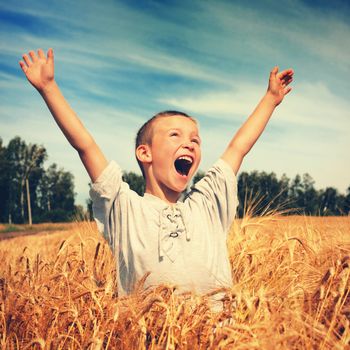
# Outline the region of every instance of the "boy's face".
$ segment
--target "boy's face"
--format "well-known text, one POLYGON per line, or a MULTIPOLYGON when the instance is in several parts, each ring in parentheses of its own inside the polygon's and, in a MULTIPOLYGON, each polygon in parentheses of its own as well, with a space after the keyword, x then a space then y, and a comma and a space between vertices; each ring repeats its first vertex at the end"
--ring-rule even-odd
POLYGON ((152 130, 152 141, 150 146, 150 150, 152 159, 151 166, 153 175, 160 187, 179 193, 184 191, 199 165, 201 157, 200 139, 197 124, 189 118, 179 115, 168 117, 162 117, 155 120, 152 130))

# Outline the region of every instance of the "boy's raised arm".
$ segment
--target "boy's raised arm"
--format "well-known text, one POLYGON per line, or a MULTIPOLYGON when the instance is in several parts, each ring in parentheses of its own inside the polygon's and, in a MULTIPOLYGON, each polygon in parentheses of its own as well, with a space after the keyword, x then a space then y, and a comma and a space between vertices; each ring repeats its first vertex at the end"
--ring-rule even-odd
POLYGON ((23 61, 18 62, 22 69, 28 80, 39 92, 45 101, 56 122, 72 146, 77 150, 82 161, 92 181, 95 181, 107 165, 107 161, 104 155, 92 137, 83 125, 62 94, 54 79, 54 58, 52 49, 49 49, 46 57, 43 50, 39 49, 37 54, 33 51, 23 55, 23 61))
POLYGON ((233 137, 227 148, 221 157, 223 159, 231 166, 236 175, 245 156, 248 153, 255 143, 263 131, 277 105, 281 103, 285 95, 291 91, 291 87, 287 86, 292 82, 294 73, 292 69, 288 69, 280 72, 278 72, 278 67, 274 67, 270 74, 268 89, 266 93, 253 112, 233 137))

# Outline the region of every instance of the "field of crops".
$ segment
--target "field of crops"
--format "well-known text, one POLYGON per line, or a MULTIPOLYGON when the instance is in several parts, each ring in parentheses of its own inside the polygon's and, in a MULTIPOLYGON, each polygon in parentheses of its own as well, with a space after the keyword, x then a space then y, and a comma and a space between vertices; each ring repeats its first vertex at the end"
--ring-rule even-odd
POLYGON ((228 242, 233 274, 234 289, 218 294, 222 300, 222 311, 214 311, 210 304, 211 296, 177 295, 172 286, 160 286, 152 290, 142 290, 142 283, 133 295, 121 298, 116 295, 115 264, 108 247, 99 236, 93 223, 79 223, 55 230, 17 237, 0 241, 0 344, 2 349, 238 349, 350 349, 350 297, 349 293, 350 255, 350 217, 315 218, 302 216, 273 216, 235 220, 228 242))

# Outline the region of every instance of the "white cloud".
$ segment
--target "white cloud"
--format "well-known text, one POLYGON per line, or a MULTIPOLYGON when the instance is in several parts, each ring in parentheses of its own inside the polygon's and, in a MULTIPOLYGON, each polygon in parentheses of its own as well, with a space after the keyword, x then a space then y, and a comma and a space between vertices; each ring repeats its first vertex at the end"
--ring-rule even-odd
POLYGON ((281 105, 281 111, 278 112, 283 115, 286 120, 291 123, 295 123, 301 125, 307 125, 316 127, 322 127, 328 129, 338 130, 340 132, 350 131, 350 102, 332 93, 324 83, 320 82, 297 84, 292 92, 289 100, 281 105))
POLYGON ((218 118, 232 119, 233 116, 242 115, 247 115, 257 101, 263 90, 255 86, 241 83, 238 83, 239 88, 237 89, 224 92, 210 91, 202 94, 189 96, 169 97, 160 99, 160 102, 168 104, 175 107, 180 107, 200 115, 200 114, 210 116, 214 118, 220 117, 218 118))
MULTIPOLYGON (((276 112, 281 116, 279 119, 282 124, 288 123, 318 127, 337 129, 342 131, 350 126, 350 102, 339 97, 333 94, 324 83, 318 82, 313 83, 303 83, 295 84, 292 91, 277 108, 276 112)), ((210 91, 205 93, 188 96, 162 98, 160 101, 175 107, 180 107, 190 111, 199 115, 201 114, 215 118, 231 120, 239 115, 239 118, 247 116, 251 113, 265 92, 265 87, 253 85, 249 85, 243 82, 237 82, 238 88, 226 92, 216 91, 210 91)))
POLYGON ((130 60, 146 67, 152 68, 158 71, 161 71, 171 73, 175 75, 185 76, 187 78, 193 78, 197 79, 223 83, 227 83, 227 80, 214 74, 213 72, 207 71, 198 65, 191 62, 187 60, 177 58, 169 55, 161 54, 155 54, 150 52, 146 52, 143 54, 132 54, 126 55, 130 60))

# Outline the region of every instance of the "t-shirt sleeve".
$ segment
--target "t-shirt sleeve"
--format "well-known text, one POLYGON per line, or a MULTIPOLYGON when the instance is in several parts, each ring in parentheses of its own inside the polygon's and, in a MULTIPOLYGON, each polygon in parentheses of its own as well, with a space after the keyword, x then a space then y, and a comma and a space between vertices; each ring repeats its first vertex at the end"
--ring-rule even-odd
POLYGON ((236 214, 237 204, 238 206, 237 187, 237 179, 232 169, 221 157, 208 171, 203 178, 194 185, 192 189, 194 197, 195 196, 201 195, 203 205, 205 206, 211 215, 217 215, 222 226, 223 232, 228 232, 236 214))
POLYGON ((113 238, 111 236, 113 215, 113 208, 115 200, 119 193, 122 185, 122 171, 115 161, 111 161, 92 185, 90 191, 90 196, 92 200, 92 205, 94 218, 97 224, 98 229, 110 243, 113 238))

